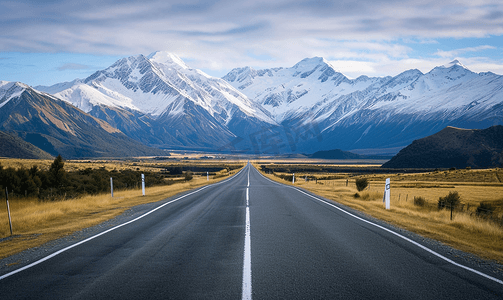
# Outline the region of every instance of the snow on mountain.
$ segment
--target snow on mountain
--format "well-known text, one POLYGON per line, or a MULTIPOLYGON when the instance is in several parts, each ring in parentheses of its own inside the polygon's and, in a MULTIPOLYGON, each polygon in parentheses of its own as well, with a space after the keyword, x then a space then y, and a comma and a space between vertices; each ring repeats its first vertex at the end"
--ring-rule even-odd
POLYGON ((18 97, 24 92, 26 88, 29 88, 29 86, 19 82, 0 81, 0 108, 6 104, 12 99, 18 97))
POLYGON ((267 123, 274 123, 264 110, 235 89, 227 82, 219 78, 212 77, 199 70, 190 68, 178 57, 172 53, 164 52, 154 52, 148 56, 150 60, 163 74, 167 79, 180 89, 192 100, 199 105, 207 110, 212 116, 221 118, 226 125, 230 122, 235 111, 239 110, 248 116, 256 118, 267 123))
POLYGON ((338 72, 324 58, 317 57, 305 59, 290 68, 283 68, 256 70, 248 67, 233 70, 223 78, 246 95, 267 109, 275 119, 279 123, 312 109, 313 105, 329 102, 336 98, 367 88, 380 80, 375 78, 362 77, 356 80, 350 80, 342 74, 338 72))
POLYGON ((37 87, 40 91, 45 91, 72 103, 87 112, 95 105, 103 105, 135 110, 148 114, 155 118, 163 114, 174 116, 183 112, 183 102, 188 100, 202 107, 224 124, 228 124, 238 109, 248 116, 273 125, 274 122, 263 108, 250 100, 224 80, 212 77, 199 70, 192 69, 188 66, 177 56, 168 52, 154 52, 146 57, 142 55, 133 56, 119 60, 108 68, 97 72, 82 81, 78 80, 68 83, 59 84, 49 87, 37 87))

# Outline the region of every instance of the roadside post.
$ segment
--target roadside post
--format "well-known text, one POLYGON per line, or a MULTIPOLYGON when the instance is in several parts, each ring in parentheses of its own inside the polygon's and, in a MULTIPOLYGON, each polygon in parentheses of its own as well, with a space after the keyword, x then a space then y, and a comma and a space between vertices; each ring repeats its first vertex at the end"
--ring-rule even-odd
POLYGON ((207 181, 209 181, 209 172, 207 170, 207 181))
POLYGON ((385 201, 385 209, 389 210, 390 208, 390 178, 388 178, 386 179, 385 190, 383 200, 384 203, 385 201))
POLYGON ((111 196, 113 199, 113 179, 114 178, 110 177, 111 192, 111 196))
POLYGON ((292 184, 296 183, 295 182, 295 173, 293 173, 292 180, 292 184))
POLYGON ((142 195, 145 196, 145 179, 144 174, 141 174, 142 184, 142 195))
POLYGON ((11 236, 13 235, 12 224, 11 218, 10 209, 8 198, 8 191, 7 186, 5 191, 6 193, 6 200, 8 215, 9 220, 10 232, 11 236))

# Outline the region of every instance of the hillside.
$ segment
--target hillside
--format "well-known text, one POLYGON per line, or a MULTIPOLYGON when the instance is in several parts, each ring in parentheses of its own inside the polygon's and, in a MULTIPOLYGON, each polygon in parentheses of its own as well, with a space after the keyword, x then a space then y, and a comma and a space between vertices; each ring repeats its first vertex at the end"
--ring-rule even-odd
POLYGON ((35 90, 27 86, 15 83, 10 89, 15 89, 16 93, 7 93, 0 101, 0 130, 14 132, 25 141, 34 145, 54 156, 60 154, 66 158, 97 157, 112 157, 155 155, 165 155, 162 150, 148 147, 128 137, 123 133, 106 122, 87 114, 66 102, 35 90))
POLYGON ((53 157, 48 153, 16 136, 11 135, 5 132, 0 131, 0 157, 18 158, 29 159, 52 159, 53 157))
POLYGON ((503 167, 503 126, 497 125, 482 130, 472 129, 461 129, 452 127, 448 127, 435 134, 415 141, 410 145, 403 149, 389 161, 381 167, 385 168, 464 168, 469 167, 476 168, 499 167, 503 167))

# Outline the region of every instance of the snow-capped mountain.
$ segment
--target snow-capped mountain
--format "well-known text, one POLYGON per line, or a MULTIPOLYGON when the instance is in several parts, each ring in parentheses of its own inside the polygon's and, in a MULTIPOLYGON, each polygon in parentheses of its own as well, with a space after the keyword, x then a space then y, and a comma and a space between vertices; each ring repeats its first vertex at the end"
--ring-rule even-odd
POLYGON ((393 77, 371 78, 364 76, 354 79, 349 79, 337 71, 323 58, 310 58, 302 61, 290 68, 284 68, 257 70, 247 67, 233 70, 223 78, 256 102, 262 104, 283 127, 298 128, 315 127, 319 133, 315 135, 318 141, 313 137, 300 139, 296 145, 299 151, 311 152, 313 148, 325 150, 332 149, 357 149, 390 148, 390 154, 407 145, 415 139, 430 135, 442 129, 447 125, 470 128, 484 128, 492 125, 503 124, 503 77, 492 73, 473 73, 456 60, 446 65, 437 67, 425 74, 417 70, 410 70, 393 77))
MULTIPOLYGON (((69 84, 61 84, 50 87, 36 87, 42 91, 51 92, 54 96, 69 102, 91 114, 101 106, 142 114, 149 118, 151 123, 155 123, 153 131, 158 140, 155 144, 159 146, 195 147, 212 148, 222 146, 230 142, 238 136, 265 126, 277 125, 262 107, 250 100, 224 80, 206 75, 201 71, 189 68, 180 58, 168 52, 155 52, 148 56, 138 55, 121 59, 108 68, 97 72, 82 81, 77 80, 69 84)), ((139 138, 140 134, 133 134, 139 138)))
POLYGON ((320 105, 351 93, 364 90, 384 80, 380 78, 361 77, 355 80, 350 80, 342 74, 338 72, 323 58, 315 57, 316 58, 305 59, 290 68, 279 68, 262 70, 258 71, 248 67, 233 70, 223 78, 232 84, 236 88, 268 110, 279 123, 311 110, 314 105, 320 105))
POLYGON ((113 156, 162 155, 166 153, 158 149, 150 148, 128 137, 122 132, 104 121, 85 113, 76 107, 49 94, 40 92, 24 84, 17 82, 0 82, 0 131, 6 131, 11 135, 22 139, 55 156, 60 154, 67 158, 113 156))

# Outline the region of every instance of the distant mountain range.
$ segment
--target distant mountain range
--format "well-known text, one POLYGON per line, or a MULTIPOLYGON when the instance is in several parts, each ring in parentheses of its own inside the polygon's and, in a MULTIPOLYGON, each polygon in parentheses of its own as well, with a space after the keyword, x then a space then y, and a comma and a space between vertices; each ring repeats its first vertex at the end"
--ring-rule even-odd
POLYGON ((415 141, 410 145, 403 149, 389 161, 383 164, 382 168, 462 168, 471 167, 476 168, 503 167, 503 126, 499 125, 481 130, 471 130, 448 127, 435 134, 415 141))
POLYGON ((53 155, 61 150, 73 157, 157 153, 148 147, 164 149, 181 149, 258 154, 309 153, 334 149, 351 150, 358 153, 392 155, 415 140, 434 134, 447 126, 480 129, 503 124, 503 76, 490 73, 473 73, 457 61, 436 68, 425 74, 417 70, 410 70, 393 77, 361 77, 350 79, 338 72, 324 58, 307 58, 290 68, 278 68, 258 70, 248 67, 234 69, 220 80, 188 66, 178 56, 165 52, 156 52, 146 56, 140 55, 123 58, 104 70, 97 71, 89 77, 47 87, 39 86, 32 88, 20 83, 0 82, 0 130, 14 132, 25 140, 32 142, 53 155), (121 143, 131 143, 129 147, 115 146, 121 143), (94 141, 99 141, 101 150, 96 149, 94 141), (49 117, 45 117, 43 111, 51 112, 49 117))
POLYGON ((352 80, 337 72, 324 58, 312 58, 303 60, 291 68, 282 68, 257 70, 247 67, 233 70, 223 78, 250 98, 270 112, 276 122, 293 129, 304 128, 311 129, 311 137, 298 140, 297 151, 312 152, 318 150, 341 149, 345 150, 368 149, 390 149, 381 153, 395 153, 415 140, 435 133, 449 125, 464 128, 486 128, 493 125, 503 124, 503 76, 490 73, 473 73, 456 60, 446 65, 437 67, 425 74, 417 70, 406 71, 394 77, 377 77, 373 78, 362 76, 352 80))

